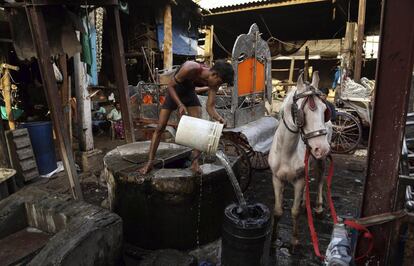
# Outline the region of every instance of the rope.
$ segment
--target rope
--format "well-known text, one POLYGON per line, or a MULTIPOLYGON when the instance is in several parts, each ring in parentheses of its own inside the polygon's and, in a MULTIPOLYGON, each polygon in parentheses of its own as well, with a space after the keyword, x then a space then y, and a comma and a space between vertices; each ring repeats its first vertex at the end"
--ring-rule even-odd
MULTIPOLYGON (((323 260, 325 259, 325 256, 321 255, 319 248, 318 239, 316 231, 314 226, 311 207, 310 204, 310 189, 309 166, 309 162, 310 152, 308 147, 305 153, 305 157, 304 161, 305 165, 305 189, 307 218, 313 246, 316 256, 323 260)), ((369 245, 367 251, 360 256, 354 260, 358 261, 368 256, 371 252, 373 248, 373 237, 369 230, 364 226, 352 220, 345 220, 344 224, 361 232, 363 232, 363 238, 368 239, 369 245)), ((331 186, 334 170, 333 159, 329 155, 330 165, 327 178, 327 198, 330 209, 331 214, 334 224, 338 224, 338 220, 333 201, 331 195, 331 186)))
POLYGON ((224 51, 229 55, 231 56, 231 53, 222 45, 217 36, 216 33, 213 33, 213 38, 217 45, 224 51))

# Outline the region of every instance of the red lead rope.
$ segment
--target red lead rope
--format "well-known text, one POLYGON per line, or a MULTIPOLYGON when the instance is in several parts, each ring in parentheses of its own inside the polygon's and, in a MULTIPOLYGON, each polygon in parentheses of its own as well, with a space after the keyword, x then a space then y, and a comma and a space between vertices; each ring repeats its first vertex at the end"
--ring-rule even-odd
MULTIPOLYGON (((305 162, 305 167, 306 205, 308 223, 313 245, 314 251, 316 255, 323 260, 325 259, 325 256, 321 255, 319 248, 318 239, 316 231, 314 226, 311 207, 310 202, 310 189, 309 166, 309 160, 310 154, 309 149, 306 149, 305 157, 304 164, 305 162)), ((331 195, 331 186, 334 169, 332 157, 329 157, 330 161, 330 164, 327 179, 327 198, 334 224, 338 223, 338 220, 333 201, 331 195)), ((367 256, 371 251, 373 247, 372 235, 366 227, 355 222, 356 221, 346 220, 345 219, 344 224, 357 230, 364 232, 363 237, 369 241, 369 245, 368 249, 366 253, 356 258, 357 261, 362 259, 367 256)))

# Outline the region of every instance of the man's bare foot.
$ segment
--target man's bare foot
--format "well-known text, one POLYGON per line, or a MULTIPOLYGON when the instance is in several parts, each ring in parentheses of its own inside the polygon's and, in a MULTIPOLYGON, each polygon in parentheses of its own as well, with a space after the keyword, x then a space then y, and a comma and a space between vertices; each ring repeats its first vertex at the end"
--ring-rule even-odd
POLYGON ((202 174, 202 171, 199 164, 198 160, 194 160, 191 165, 191 169, 194 174, 202 174))
POLYGON ((153 161, 148 161, 142 168, 138 169, 138 172, 142 175, 148 174, 153 168, 153 161))

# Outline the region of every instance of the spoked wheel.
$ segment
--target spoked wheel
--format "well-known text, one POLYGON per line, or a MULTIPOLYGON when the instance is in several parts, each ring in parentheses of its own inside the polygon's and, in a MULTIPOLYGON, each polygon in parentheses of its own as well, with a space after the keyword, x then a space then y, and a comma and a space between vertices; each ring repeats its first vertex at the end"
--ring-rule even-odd
POLYGON ((245 140, 241 139, 240 140, 238 144, 243 148, 249 158, 250 162, 252 168, 258 170, 263 170, 269 168, 268 159, 268 154, 265 154, 260 152, 254 151, 250 145, 245 140))
POLYGON ((332 137, 331 148, 334 153, 348 153, 356 149, 361 140, 362 136, 362 128, 358 118, 348 113, 342 112, 337 112, 336 119, 333 123, 333 133, 332 137))
POLYGON ((220 139, 219 149, 223 150, 226 155, 230 156, 239 157, 238 167, 237 168, 235 174, 239 183, 242 192, 245 192, 250 184, 251 180, 251 168, 250 161, 245 151, 238 145, 232 141, 225 139, 220 139))

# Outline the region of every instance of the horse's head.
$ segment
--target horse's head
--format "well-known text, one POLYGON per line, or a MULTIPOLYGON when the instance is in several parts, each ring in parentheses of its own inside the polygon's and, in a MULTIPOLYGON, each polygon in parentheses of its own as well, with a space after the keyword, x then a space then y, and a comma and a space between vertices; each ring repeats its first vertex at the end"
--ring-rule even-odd
POLYGON ((320 97, 320 91, 318 90, 319 78, 318 72, 314 72, 311 83, 304 82, 301 74, 297 83, 297 88, 293 96, 291 111, 293 119, 300 133, 303 140, 308 147, 315 158, 320 159, 325 157, 330 151, 330 145, 328 139, 328 131, 326 123, 330 120, 330 111, 327 105, 320 97))

